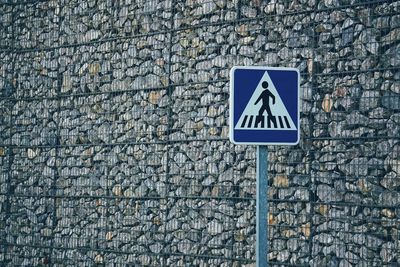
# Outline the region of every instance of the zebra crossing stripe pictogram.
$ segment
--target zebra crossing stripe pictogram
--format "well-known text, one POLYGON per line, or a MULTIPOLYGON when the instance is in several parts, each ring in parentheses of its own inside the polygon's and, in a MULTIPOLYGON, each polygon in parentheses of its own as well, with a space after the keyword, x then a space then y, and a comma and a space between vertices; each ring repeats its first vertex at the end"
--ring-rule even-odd
POLYGON ((285 116, 274 116, 270 118, 269 116, 262 116, 262 119, 258 120, 257 119, 258 116, 250 115, 245 115, 241 124, 240 128, 243 129, 251 129, 255 128, 264 129, 290 129, 290 124, 288 118, 285 116))

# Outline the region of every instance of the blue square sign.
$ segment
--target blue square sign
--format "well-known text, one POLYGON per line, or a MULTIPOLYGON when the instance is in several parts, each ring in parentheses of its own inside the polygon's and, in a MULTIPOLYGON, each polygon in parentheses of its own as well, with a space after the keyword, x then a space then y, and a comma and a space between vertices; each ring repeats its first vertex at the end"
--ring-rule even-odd
POLYGON ((268 67, 254 67, 236 66, 231 69, 230 76, 230 138, 233 143, 238 144, 269 145, 294 145, 298 144, 300 135, 300 116, 299 87, 300 75, 298 69, 292 68, 268 67))

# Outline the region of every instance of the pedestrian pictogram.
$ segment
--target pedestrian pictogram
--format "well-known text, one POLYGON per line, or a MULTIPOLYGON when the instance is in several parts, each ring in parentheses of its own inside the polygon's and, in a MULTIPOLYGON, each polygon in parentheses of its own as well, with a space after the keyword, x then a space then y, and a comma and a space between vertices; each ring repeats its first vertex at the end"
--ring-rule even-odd
POLYGON ((287 68, 247 67, 234 67, 231 71, 231 120, 230 131, 231 139, 234 143, 255 144, 297 144, 299 137, 299 103, 298 99, 299 91, 299 74, 297 69, 287 68))
POLYGON ((263 116, 264 111, 267 111, 268 115, 268 116, 272 116, 271 110, 269 106, 269 98, 272 98, 273 103, 271 104, 275 104, 275 97, 268 89, 268 83, 267 81, 263 81, 262 84, 262 86, 265 90, 261 93, 259 97, 255 103, 256 105, 261 99, 262 101, 262 105, 260 109, 259 108, 259 112, 258 116, 260 117, 263 116))

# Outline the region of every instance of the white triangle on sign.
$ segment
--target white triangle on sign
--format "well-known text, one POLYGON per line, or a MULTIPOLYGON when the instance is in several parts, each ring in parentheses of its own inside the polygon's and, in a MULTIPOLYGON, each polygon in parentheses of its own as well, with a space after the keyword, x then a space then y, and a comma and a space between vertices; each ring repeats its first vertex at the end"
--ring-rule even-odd
POLYGON ((297 129, 271 79, 269 76, 267 71, 266 71, 258 84, 246 107, 241 115, 239 120, 235 126, 235 129, 240 130, 297 130, 297 129), (270 91, 275 98, 275 103, 273 103, 273 97, 268 97, 265 99, 259 99, 265 88, 262 86, 263 82, 267 82, 268 86, 266 89, 270 91), (266 106, 269 106, 272 116, 268 116, 266 106), (268 103, 263 103, 263 101, 268 101, 268 103))

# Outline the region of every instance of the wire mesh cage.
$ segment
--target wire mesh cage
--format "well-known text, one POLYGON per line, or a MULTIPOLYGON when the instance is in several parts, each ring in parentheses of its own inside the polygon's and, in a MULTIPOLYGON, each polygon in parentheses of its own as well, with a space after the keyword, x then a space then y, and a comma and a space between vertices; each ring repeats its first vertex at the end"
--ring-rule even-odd
POLYGON ((293 147, 269 146, 269 189, 268 193, 269 259, 270 266, 396 266, 400 264, 399 214, 400 194, 400 46, 400 2, 379 0, 363 1, 214 0, 188 1, 162 0, 140 1, 77 0, 47 1, 0 1, 0 265, 9 266, 255 266, 256 151, 254 146, 236 146, 229 142, 229 69, 235 65, 254 66, 281 66, 298 68, 301 74, 301 142, 293 147))

